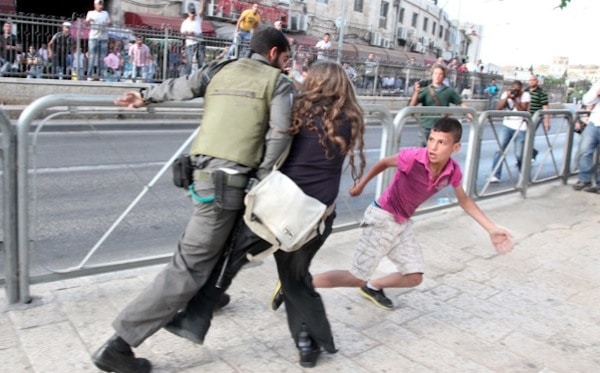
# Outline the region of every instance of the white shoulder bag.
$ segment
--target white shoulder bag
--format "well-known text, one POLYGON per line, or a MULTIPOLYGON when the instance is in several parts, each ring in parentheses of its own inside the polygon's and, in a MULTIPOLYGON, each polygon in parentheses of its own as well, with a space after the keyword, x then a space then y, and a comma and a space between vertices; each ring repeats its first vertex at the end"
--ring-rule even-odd
POLYGON ((298 250, 307 242, 323 231, 324 227, 324 217, 332 212, 334 205, 329 208, 318 200, 305 194, 290 178, 277 169, 286 157, 289 150, 289 147, 277 161, 272 172, 251 189, 246 195, 244 201, 246 206, 244 216, 244 221, 251 231, 266 241, 272 244, 271 248, 255 256, 248 255, 248 260, 254 260, 268 255, 279 249, 289 252, 298 250))

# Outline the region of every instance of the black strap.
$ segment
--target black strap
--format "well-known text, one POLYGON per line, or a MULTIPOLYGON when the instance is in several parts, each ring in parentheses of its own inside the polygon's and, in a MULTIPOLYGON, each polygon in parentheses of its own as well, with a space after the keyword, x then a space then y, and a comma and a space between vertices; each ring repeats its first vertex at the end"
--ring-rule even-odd
POLYGON ((429 86, 429 91, 433 99, 437 106, 442 106, 440 101, 435 91, 432 86, 429 86))

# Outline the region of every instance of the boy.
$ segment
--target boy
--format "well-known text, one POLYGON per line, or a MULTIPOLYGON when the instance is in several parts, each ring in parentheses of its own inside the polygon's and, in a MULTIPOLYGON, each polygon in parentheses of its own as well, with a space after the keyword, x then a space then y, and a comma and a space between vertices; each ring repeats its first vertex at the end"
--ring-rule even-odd
MULTIPOLYGON (((350 192, 350 196, 359 196, 370 180, 389 167, 398 167, 392 181, 379 199, 368 206, 364 214, 358 248, 355 252, 350 270, 333 270, 312 276, 314 288, 343 287, 359 287, 360 294, 380 307, 389 310, 393 309, 393 302, 383 293, 383 288, 415 287, 421 283, 424 270, 424 265, 420 247, 413 232, 411 218, 418 206, 447 185, 452 185, 459 205, 488 232, 496 250, 502 254, 513 250, 509 232, 497 226, 487 218, 474 201, 467 196, 461 185, 462 175, 459 164, 452 159, 451 155, 459 151, 461 145, 462 127, 458 120, 446 117, 438 120, 434 125, 429 136, 426 148, 404 148, 396 155, 379 160, 350 192), (374 279, 372 276, 381 260, 386 255, 396 266, 399 271, 374 279)), ((277 309, 283 300, 279 285, 272 299, 272 308, 277 309)))

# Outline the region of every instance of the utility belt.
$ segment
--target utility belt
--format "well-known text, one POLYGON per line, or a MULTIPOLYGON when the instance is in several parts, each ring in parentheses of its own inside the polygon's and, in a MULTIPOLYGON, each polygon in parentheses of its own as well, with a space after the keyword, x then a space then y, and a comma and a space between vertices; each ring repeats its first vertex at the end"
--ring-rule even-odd
POLYGON ((196 169, 193 172, 193 178, 194 182, 188 188, 190 196, 196 201, 202 203, 214 203, 213 211, 220 213, 223 208, 224 187, 227 186, 238 188, 246 188, 249 179, 246 175, 235 173, 230 173, 230 170, 226 169, 216 169, 212 170, 196 169), (194 190, 195 181, 204 181, 213 182, 215 188, 214 195, 210 196, 198 196, 194 190))
POLYGON ((186 189, 194 201, 201 203, 214 203, 214 211, 218 212, 222 211, 223 205, 223 199, 225 186, 243 189, 247 187, 249 180, 248 176, 238 171, 226 168, 222 168, 209 170, 203 169, 198 169, 192 161, 190 155, 184 154, 175 160, 172 166, 173 172, 173 181, 176 186, 186 189), (211 182, 214 183, 214 195, 206 196, 199 196, 195 191, 195 181, 211 182))
MULTIPOLYGON (((222 171, 224 173, 223 178, 223 184, 229 186, 239 188, 245 188, 247 184, 249 179, 247 175, 239 174, 232 174, 222 171)), ((215 182, 216 174, 218 173, 214 172, 220 170, 213 170, 195 169, 193 172, 193 180, 198 181, 205 181, 203 182, 211 181, 215 182)))

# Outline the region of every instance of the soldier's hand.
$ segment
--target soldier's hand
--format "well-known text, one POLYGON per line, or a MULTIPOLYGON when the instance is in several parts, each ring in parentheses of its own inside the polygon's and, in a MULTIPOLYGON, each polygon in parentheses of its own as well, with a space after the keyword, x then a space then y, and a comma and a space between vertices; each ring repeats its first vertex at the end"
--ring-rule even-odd
POLYGON ((142 96, 139 92, 132 91, 126 93, 121 97, 114 101, 115 105, 124 107, 133 108, 139 108, 145 106, 142 96))

